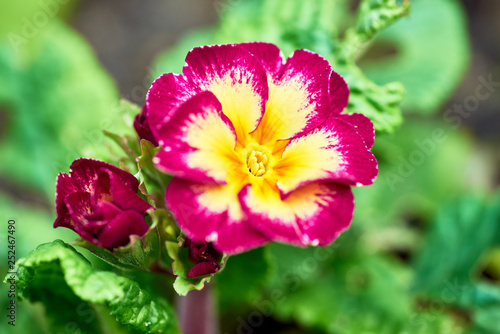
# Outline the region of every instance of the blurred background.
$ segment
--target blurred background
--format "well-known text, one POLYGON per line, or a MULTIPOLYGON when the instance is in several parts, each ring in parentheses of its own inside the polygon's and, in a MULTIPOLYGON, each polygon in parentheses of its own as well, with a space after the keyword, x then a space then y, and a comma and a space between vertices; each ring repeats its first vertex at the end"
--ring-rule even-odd
MULTIPOLYGON (((7 220, 16 221, 16 255, 18 259, 43 242, 59 239, 69 242, 77 235, 66 229, 53 229, 55 180, 58 172, 67 172, 73 159, 84 156, 117 163, 121 153, 102 133, 103 129, 117 133, 133 133, 131 122, 133 116, 122 112, 120 97, 142 106, 151 81, 164 72, 181 72, 186 52, 196 45, 262 40, 274 42, 288 55, 296 48, 308 48, 323 55, 347 80, 351 89, 348 112, 362 112, 373 119, 377 129, 374 152, 379 162, 380 175, 373 186, 355 189, 356 208, 353 226, 331 246, 324 249, 301 249, 280 245, 272 245, 231 258, 226 268, 216 279, 222 333, 378 333, 500 333, 500 150, 500 2, 489 0, 412 0, 410 13, 377 11, 380 1, 316 0, 310 2, 277 0, 87 0, 26 0, 2 3, 0 18, 0 177, 1 240, 7 240, 7 220), (373 29, 362 26, 367 21, 373 29)), ((18 303, 18 325, 13 329, 2 319, 0 331, 16 333, 49 333, 50 305, 18 303)), ((7 245, 2 241, 0 268, 1 277, 7 272, 7 245)), ((8 304, 6 283, 0 296, 1 310, 8 304)), ((99 261, 82 251, 98 268, 109 269, 99 261)), ((404 1, 391 1, 402 7, 404 1)))

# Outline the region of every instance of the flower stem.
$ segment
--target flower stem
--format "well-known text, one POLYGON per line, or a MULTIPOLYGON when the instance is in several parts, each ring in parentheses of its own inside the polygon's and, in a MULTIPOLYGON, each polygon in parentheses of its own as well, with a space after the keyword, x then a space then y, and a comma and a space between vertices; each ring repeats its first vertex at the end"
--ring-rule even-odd
POLYGON ((211 284, 206 284, 202 290, 192 290, 185 296, 180 296, 177 303, 177 310, 182 334, 219 334, 219 326, 217 318, 217 309, 215 301, 214 292, 211 284))

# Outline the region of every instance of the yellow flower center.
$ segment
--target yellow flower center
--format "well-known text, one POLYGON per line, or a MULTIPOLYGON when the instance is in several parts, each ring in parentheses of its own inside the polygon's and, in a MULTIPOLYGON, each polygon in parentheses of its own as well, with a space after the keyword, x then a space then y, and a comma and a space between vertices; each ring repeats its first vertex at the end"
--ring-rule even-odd
POLYGON ((264 175, 266 171, 266 167, 265 167, 268 161, 268 160, 267 156, 263 153, 259 151, 255 150, 252 150, 247 160, 247 166, 250 172, 255 176, 260 176, 264 175))
POLYGON ((252 175, 257 177, 261 177, 267 173, 270 169, 271 163, 274 160, 270 151, 265 147, 258 145, 254 144, 249 145, 244 151, 244 155, 247 169, 252 175))

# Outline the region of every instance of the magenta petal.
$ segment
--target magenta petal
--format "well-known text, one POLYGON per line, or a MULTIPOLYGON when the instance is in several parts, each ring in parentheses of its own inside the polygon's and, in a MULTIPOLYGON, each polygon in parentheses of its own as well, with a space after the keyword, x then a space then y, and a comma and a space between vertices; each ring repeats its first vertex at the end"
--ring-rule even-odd
POLYGON ((330 79, 330 85, 329 89, 330 93, 330 100, 332 108, 332 113, 339 114, 347 107, 349 95, 349 89, 345 81, 342 76, 337 73, 332 71, 330 79))
POLYGON ((355 113, 349 114, 343 114, 336 116, 340 119, 350 124, 358 133, 363 139, 368 149, 371 149, 374 143, 375 137, 375 133, 374 126, 370 119, 363 114, 355 113))
POLYGON ((247 43, 237 44, 247 50, 260 60, 266 71, 269 76, 274 80, 278 79, 281 74, 282 69, 284 65, 284 58, 282 53, 280 49, 275 45, 270 43, 260 42, 251 42, 247 43))
POLYGON ((308 244, 322 246, 327 245, 334 241, 339 235, 343 231, 348 228, 352 220, 354 208, 354 198, 350 187, 340 185, 333 183, 321 183, 321 188, 325 190, 321 197, 321 200, 315 215, 306 219, 298 219, 297 222, 301 229, 304 238, 308 244))
POLYGON ((280 161, 273 167, 278 177, 277 187, 285 197, 294 190, 314 182, 321 180, 325 181, 329 180, 355 186, 368 185, 373 183, 378 173, 377 161, 372 153, 368 150, 364 141, 353 126, 337 117, 331 117, 327 121, 304 136, 292 139, 287 145, 280 161))
POLYGON ((270 197, 256 194, 253 188, 247 187, 240 193, 240 199, 245 212, 253 226, 272 240, 301 246, 314 245, 325 245, 331 242, 338 236, 340 232, 347 228, 351 222, 354 205, 352 193, 349 187, 332 183, 317 182, 306 186, 291 193, 287 198, 282 200, 277 196, 270 197))
POLYGON ((86 218, 90 221, 95 221, 108 220, 113 218, 121 212, 122 210, 112 203, 108 202, 99 202, 97 205, 96 210, 90 214, 86 215, 86 218))
POLYGON ((251 223, 248 219, 243 219, 245 220, 237 221, 225 220, 220 226, 218 233, 218 240, 214 242, 214 246, 218 251, 229 254, 235 254, 250 250, 264 245, 272 241, 259 231, 253 227, 251 223))
POLYGON ((97 177, 98 172, 103 168, 117 175, 127 187, 136 192, 138 189, 139 184, 136 178, 130 173, 105 162, 97 160, 85 158, 79 158, 72 163, 70 167, 70 176, 75 184, 79 185, 81 191, 82 190, 89 191, 92 184, 93 184, 97 177))
POLYGON ((180 106, 178 112, 159 130, 160 145, 164 149, 156 154, 155 163, 158 167, 167 173, 194 181, 207 182, 225 183, 227 173, 232 164, 228 156, 235 156, 234 149, 236 142, 236 136, 234 128, 230 120, 221 112, 222 108, 215 95, 210 92, 202 92, 180 106))
POLYGON ((154 207, 137 195, 137 191, 133 191, 115 174, 108 171, 104 171, 109 174, 110 184, 110 191, 113 203, 119 207, 124 210, 134 210, 146 215, 149 209, 154 207))
POLYGON ((54 228, 61 226, 71 228, 72 226, 71 217, 67 207, 64 200, 71 193, 78 191, 80 189, 73 182, 70 177, 70 176, 64 173, 60 173, 57 177, 56 186, 56 206, 57 218, 54 223, 54 228))
POLYGON ((183 70, 186 77, 195 87, 212 92, 221 103, 223 112, 232 122, 239 140, 241 140, 256 128, 264 113, 269 91, 267 76, 262 63, 247 50, 237 45, 215 45, 194 48, 186 55, 186 65, 183 70))
POLYGON ((200 91, 200 89, 189 84, 182 75, 168 73, 161 76, 154 81, 148 92, 146 100, 146 106, 148 110, 147 117, 148 124, 155 138, 158 138, 158 129, 170 119, 176 111, 179 106, 200 91))
POLYGON ((173 178, 168 185, 166 192, 166 202, 184 233, 194 242, 212 242, 215 249, 220 252, 231 253, 238 253, 264 244, 269 240, 252 227, 241 212, 237 194, 217 193, 212 192, 226 186, 201 184, 178 178, 173 178))
POLYGON ((204 185, 179 178, 174 177, 167 186, 165 198, 168 207, 176 219, 178 224, 186 235, 194 242, 205 242, 212 237, 217 230, 219 226, 227 217, 227 211, 219 212, 213 212, 199 204, 199 197, 204 195, 199 189, 204 185))
POLYGON ((239 197, 243 210, 247 216, 252 226, 261 233, 271 240, 293 244, 298 246, 303 245, 303 240, 301 232, 294 216, 290 219, 281 216, 277 213, 284 209, 291 211, 286 209, 286 205, 279 197, 278 191, 275 196, 267 197, 262 197, 255 193, 255 189, 250 185, 246 185, 240 193, 239 197), (274 201, 275 203, 262 210, 255 209, 260 208, 259 201, 265 201, 270 204, 274 201), (271 211, 276 208, 276 212, 271 211))
POLYGON ((187 278, 193 278, 207 275, 215 273, 219 270, 219 266, 213 263, 207 262, 201 262, 197 264, 196 264, 189 270, 187 274, 187 278))
POLYGON ((108 223, 98 236, 99 244, 101 247, 109 249, 127 245, 129 242, 129 238, 132 234, 141 237, 149 230, 149 227, 145 220, 143 215, 135 211, 129 210, 122 212, 110 221, 108 223))
POLYGON ((85 192, 75 192, 65 197, 65 203, 71 216, 71 218, 75 226, 81 225, 85 223, 86 218, 85 218, 88 213, 92 212, 94 208, 91 203, 90 194, 85 192))
POLYGON ((306 115, 307 124, 299 131, 287 137, 289 138, 299 136, 308 132, 312 129, 325 121, 331 113, 329 94, 329 83, 332 70, 330 65, 327 60, 315 53, 305 50, 297 50, 288 58, 284 66, 279 80, 281 83, 296 82, 300 82, 302 90, 306 91, 307 95, 305 105, 314 105, 314 111, 306 115))

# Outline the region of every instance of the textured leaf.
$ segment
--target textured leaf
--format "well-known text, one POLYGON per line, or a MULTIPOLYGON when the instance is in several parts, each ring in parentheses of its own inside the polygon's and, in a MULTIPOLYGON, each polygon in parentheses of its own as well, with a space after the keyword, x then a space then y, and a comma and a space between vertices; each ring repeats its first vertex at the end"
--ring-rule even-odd
POLYGON ((427 114, 436 112, 454 90, 467 68, 470 58, 470 51, 465 13, 460 2, 453 0, 418 0, 412 2, 412 11, 410 16, 399 21, 381 33, 375 40, 375 47, 384 45, 395 51, 390 56, 367 60, 363 67, 368 77, 372 79, 379 84, 385 84, 392 81, 401 81, 409 92, 403 103, 403 109, 427 114))
MULTIPOLYGON (((101 305, 108 307, 111 315, 120 323, 137 332, 147 333, 159 331, 163 333, 178 333, 176 321, 172 308, 164 299, 151 296, 149 292, 140 288, 138 284, 126 278, 117 275, 111 272, 96 271, 85 258, 71 247, 59 240, 50 243, 42 244, 33 251, 29 255, 18 262, 18 271, 17 292, 20 298, 26 298, 34 302, 39 301, 46 303, 47 312, 51 314, 57 324, 72 321, 78 326, 86 329, 90 326, 96 326, 88 319, 88 312, 82 312, 82 308, 88 308, 101 305)), ((94 332, 94 329, 85 332, 94 332)))

